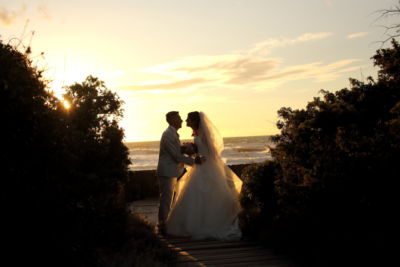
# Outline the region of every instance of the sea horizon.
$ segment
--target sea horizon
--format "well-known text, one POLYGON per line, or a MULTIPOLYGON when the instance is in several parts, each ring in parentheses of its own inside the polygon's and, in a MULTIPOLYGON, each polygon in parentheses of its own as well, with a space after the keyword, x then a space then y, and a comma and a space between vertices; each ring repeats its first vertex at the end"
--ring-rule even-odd
MULTIPOLYGON (((223 137, 223 139, 240 138, 258 137, 271 137, 277 134, 271 134, 269 135, 251 135, 235 136, 231 136, 223 137)), ((154 142, 158 142, 161 140, 157 139, 159 140, 145 140, 139 141, 141 140, 135 141, 123 141, 124 144, 135 143, 139 143, 154 142)), ((179 140, 182 141, 192 140, 192 138, 186 139, 188 138, 184 138, 182 139, 179 140)))
MULTIPOLYGON (((271 158, 270 150, 269 148, 274 145, 271 140, 271 135, 259 135, 255 136, 248 136, 226 137, 223 138, 224 142, 224 149, 221 156, 228 165, 236 165, 262 162, 271 158)), ((150 141, 127 142, 125 143, 129 150, 129 156, 132 162, 130 169, 134 171, 139 170, 155 170, 158 162, 159 146, 160 140, 150 141)), ((190 139, 181 139, 182 142, 192 140, 190 139)))

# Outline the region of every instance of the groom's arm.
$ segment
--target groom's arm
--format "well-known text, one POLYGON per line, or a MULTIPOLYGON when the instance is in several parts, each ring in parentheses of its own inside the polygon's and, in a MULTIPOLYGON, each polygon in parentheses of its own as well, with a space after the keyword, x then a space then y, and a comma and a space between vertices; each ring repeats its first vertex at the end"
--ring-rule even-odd
POLYGON ((185 156, 181 153, 181 148, 178 144, 177 146, 177 140, 173 137, 169 135, 165 135, 163 136, 165 148, 172 157, 178 162, 182 162, 188 165, 193 165, 195 162, 196 161, 192 158, 185 156))

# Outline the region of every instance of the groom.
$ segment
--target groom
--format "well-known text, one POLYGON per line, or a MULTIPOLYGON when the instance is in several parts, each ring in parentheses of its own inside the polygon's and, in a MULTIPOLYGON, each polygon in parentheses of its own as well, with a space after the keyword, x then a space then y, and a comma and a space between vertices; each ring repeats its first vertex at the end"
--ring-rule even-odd
POLYGON ((160 200, 158 218, 159 222, 158 226, 159 230, 162 234, 165 234, 166 227, 165 222, 168 216, 172 203, 174 193, 174 189, 177 182, 177 178, 182 175, 184 168, 184 164, 190 165, 197 164, 201 164, 201 157, 196 157, 195 159, 183 155, 181 151, 181 145, 177 131, 182 125, 182 120, 178 111, 171 111, 166 114, 166 119, 169 125, 169 127, 163 132, 160 143, 159 158, 157 169, 157 174, 159 182, 160 200))

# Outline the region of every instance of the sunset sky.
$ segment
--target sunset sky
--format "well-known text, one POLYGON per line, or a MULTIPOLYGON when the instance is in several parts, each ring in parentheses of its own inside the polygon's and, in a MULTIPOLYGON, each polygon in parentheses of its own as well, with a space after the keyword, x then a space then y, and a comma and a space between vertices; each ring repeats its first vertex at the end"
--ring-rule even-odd
MULTIPOLYGON (((124 118, 120 124, 125 130, 125 141, 158 140, 166 126, 165 113, 171 110, 179 110, 184 120, 188 112, 197 110, 206 112, 224 137, 277 134, 277 110, 282 107, 302 108, 317 95, 320 89, 335 91, 349 86, 348 77, 363 79, 376 73, 370 58, 387 37, 383 25, 390 26, 395 19, 378 19, 380 10, 393 7, 398 4, 398 0, 116 0, 0 0, 0 38, 5 42, 19 43, 14 38, 20 38, 23 44, 32 46, 32 58, 34 63, 45 70, 46 77, 51 80, 50 89, 61 95, 63 86, 82 81, 89 75, 94 75, 104 81, 109 89, 117 93, 125 101, 124 118)), ((184 126, 180 131, 181 139, 189 138, 191 131, 184 126)))

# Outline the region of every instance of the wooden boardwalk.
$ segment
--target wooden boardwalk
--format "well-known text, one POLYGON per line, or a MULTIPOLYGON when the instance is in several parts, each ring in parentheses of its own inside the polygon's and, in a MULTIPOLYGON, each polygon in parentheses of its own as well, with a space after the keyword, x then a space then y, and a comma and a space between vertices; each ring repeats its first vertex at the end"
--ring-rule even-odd
MULTIPOLYGON (((232 267, 241 266, 258 266, 281 267, 292 267, 297 266, 292 263, 283 255, 278 255, 272 250, 260 246, 253 242, 244 240, 236 241, 198 240, 193 240, 185 238, 180 238, 164 237, 160 235, 160 239, 170 248, 178 252, 178 257, 176 262, 176 266, 228 266, 232 267)), ((158 200, 142 200, 133 202, 129 206, 130 211, 141 215, 154 225, 157 223, 158 200)))

